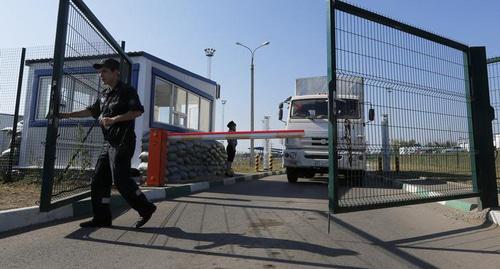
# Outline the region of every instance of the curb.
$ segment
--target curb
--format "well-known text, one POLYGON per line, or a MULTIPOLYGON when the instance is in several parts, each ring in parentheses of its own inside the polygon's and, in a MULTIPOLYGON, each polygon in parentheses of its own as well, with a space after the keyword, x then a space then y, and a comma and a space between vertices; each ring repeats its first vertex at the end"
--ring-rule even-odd
MULTIPOLYGON (((48 212, 40 212, 38 206, 27 207, 0 211, 0 233, 2 233, 32 226, 40 225, 58 220, 90 216, 92 212, 90 198, 87 198, 48 212)), ((205 181, 177 186, 167 187, 141 188, 146 197, 152 202, 157 202, 176 198, 203 191, 215 187, 235 184, 236 183, 251 181, 273 175, 279 175, 284 173, 284 171, 273 171, 221 179, 216 181, 205 181)), ((125 201, 122 197, 117 195, 111 197, 111 209, 115 210, 127 205, 125 201)))
MULTIPOLYGON (((435 191, 430 191, 416 185, 411 184, 398 181, 402 185, 402 189, 405 191, 416 194, 418 196, 425 198, 444 196, 440 193, 435 191)), ((468 212, 478 207, 476 206, 478 205, 461 200, 448 200, 446 201, 435 202, 442 205, 456 209, 461 211, 468 212)))
MULTIPOLYGON (((417 185, 411 184, 401 181, 397 179, 390 179, 385 177, 377 176, 375 178, 382 181, 386 184, 389 184, 394 187, 400 188, 407 192, 413 193, 421 197, 426 198, 440 196, 442 196, 442 194, 438 192, 432 191, 427 190, 417 185)), ((468 212, 478 207, 478 204, 471 203, 461 200, 450 200, 446 201, 435 202, 442 205, 463 211, 468 212)))
MULTIPOLYGON (((398 187, 404 190, 425 198, 432 197, 441 196, 441 193, 433 191, 429 191, 420 187, 417 185, 406 183, 396 179, 390 179, 383 177, 375 177, 379 180, 385 181, 383 182, 389 185, 389 183, 393 186, 398 187)), ((463 212, 469 212, 478 207, 478 205, 474 203, 467 202, 462 200, 450 200, 446 201, 435 202, 442 205, 459 210, 463 212)), ((500 224, 500 210, 490 210, 487 217, 489 221, 495 224, 500 224)))
MULTIPOLYGON (((441 196, 441 193, 433 191, 429 191, 412 184, 404 183, 398 180, 395 181, 399 182, 396 184, 401 184, 403 190, 410 192, 422 197, 432 197, 441 196)), ((450 200, 446 201, 435 202, 442 205, 459 210, 465 212, 469 212, 478 207, 478 204, 471 203, 461 200, 450 200)), ((487 217, 489 221, 497 225, 500 225, 500 210, 489 210, 487 217)))

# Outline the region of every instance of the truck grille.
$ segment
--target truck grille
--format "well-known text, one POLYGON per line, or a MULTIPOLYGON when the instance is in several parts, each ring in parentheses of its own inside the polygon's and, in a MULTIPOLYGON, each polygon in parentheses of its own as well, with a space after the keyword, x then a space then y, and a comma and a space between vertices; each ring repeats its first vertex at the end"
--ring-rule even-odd
POLYGON ((305 156, 304 154, 305 158, 310 159, 328 159, 328 155, 311 154, 305 154, 305 156))
POLYGON ((311 138, 311 144, 314 146, 328 146, 328 138, 311 138))

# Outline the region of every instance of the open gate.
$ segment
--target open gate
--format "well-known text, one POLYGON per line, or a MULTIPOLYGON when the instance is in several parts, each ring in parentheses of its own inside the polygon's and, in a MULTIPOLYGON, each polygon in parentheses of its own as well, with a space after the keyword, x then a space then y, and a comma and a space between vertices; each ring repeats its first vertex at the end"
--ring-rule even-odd
POLYGON ((496 173, 497 179, 497 189, 500 185, 500 177, 499 179, 500 171, 500 161, 499 157, 500 145, 500 57, 492 57, 487 60, 488 64, 488 75, 489 81, 488 81, 490 93, 491 100, 490 101, 494 109, 495 113, 495 118, 492 124, 494 138, 495 154, 496 173))
POLYGON ((104 141, 97 121, 91 118, 81 120, 65 119, 57 119, 58 112, 67 112, 81 110, 95 102, 102 90, 100 77, 92 67, 93 64, 107 58, 113 58, 121 62, 121 69, 122 81, 129 83, 131 78, 131 61, 124 51, 124 43, 120 46, 84 3, 82 0, 60 0, 59 6, 54 55, 53 59, 40 59, 31 61, 31 68, 41 69, 40 73, 51 78, 46 85, 51 87, 45 144, 45 152, 43 162, 43 179, 40 203, 40 211, 47 211, 79 199, 90 196, 90 184, 97 158, 103 147, 104 141))
POLYGON ((328 55, 329 97, 329 213, 338 213, 480 196, 483 207, 498 206, 497 198, 492 127, 493 114, 489 99, 485 47, 469 47, 460 43, 340 1, 333 0, 329 2, 328 55))

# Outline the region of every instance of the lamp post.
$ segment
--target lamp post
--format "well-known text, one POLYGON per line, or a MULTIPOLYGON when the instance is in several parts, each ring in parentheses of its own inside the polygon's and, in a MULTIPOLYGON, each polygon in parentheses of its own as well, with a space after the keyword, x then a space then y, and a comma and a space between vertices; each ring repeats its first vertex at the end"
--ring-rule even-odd
POLYGON ((205 50, 204 48, 205 54, 207 57, 208 61, 207 66, 208 64, 208 69, 207 78, 210 79, 211 79, 211 58, 213 57, 216 50, 212 48, 206 48, 205 50))
POLYGON ((224 105, 226 104, 227 100, 222 99, 221 101, 222 107, 222 125, 221 123, 222 128, 221 131, 224 131, 225 127, 224 129, 225 122, 224 117, 224 105))
MULTIPOLYGON (((239 42, 236 42, 236 45, 241 46, 247 49, 248 49, 251 54, 251 131, 254 131, 254 55, 257 49, 270 44, 270 42, 268 41, 263 43, 259 46, 253 50, 239 42)), ((250 163, 251 167, 253 165, 254 157, 254 141, 252 138, 250 141, 250 148, 251 154, 250 163)))

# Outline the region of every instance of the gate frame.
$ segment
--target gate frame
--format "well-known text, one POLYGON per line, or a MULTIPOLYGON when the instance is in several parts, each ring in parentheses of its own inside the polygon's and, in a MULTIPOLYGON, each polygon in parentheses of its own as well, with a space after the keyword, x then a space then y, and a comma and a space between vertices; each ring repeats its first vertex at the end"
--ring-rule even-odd
POLYGON ((491 114, 486 61, 485 47, 469 47, 456 41, 434 34, 412 26, 337 0, 328 0, 327 29, 327 37, 329 93, 328 99, 329 139, 329 157, 328 191, 329 205, 329 216, 332 214, 416 204, 464 198, 477 197, 481 198, 482 207, 491 207, 498 206, 496 183, 492 134, 491 114), (337 158, 337 124, 336 105, 334 101, 336 94, 336 31, 335 14, 337 10, 413 35, 463 52, 465 61, 464 68, 468 69, 467 75, 470 81, 466 86, 466 95, 472 99, 467 104, 469 123, 469 130, 472 134, 470 138, 471 152, 471 164, 473 188, 472 192, 464 194, 439 197, 423 198, 355 206, 356 207, 339 207, 339 192, 337 158), (490 135, 485 139, 480 139, 480 135, 490 135))
POLYGON ((494 109, 491 105, 489 87, 486 51, 486 47, 469 47, 469 69, 471 88, 470 87, 471 102, 469 105, 471 109, 470 121, 469 128, 473 135, 473 144, 475 153, 475 170, 472 171, 476 178, 476 190, 480 192, 480 199, 482 208, 498 207, 498 195, 496 178, 495 155, 495 150, 493 142, 493 137, 492 122, 495 118, 494 109))

